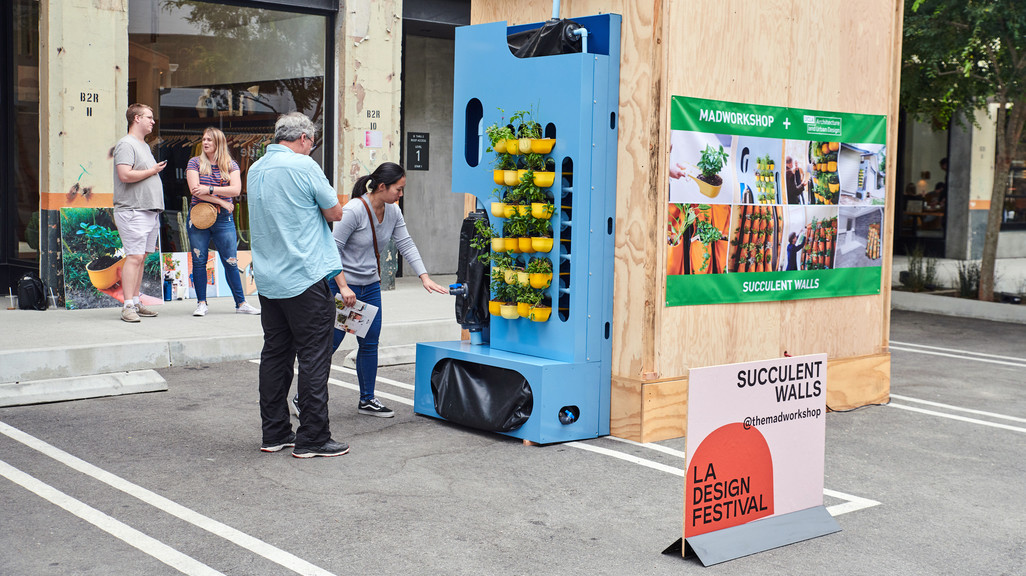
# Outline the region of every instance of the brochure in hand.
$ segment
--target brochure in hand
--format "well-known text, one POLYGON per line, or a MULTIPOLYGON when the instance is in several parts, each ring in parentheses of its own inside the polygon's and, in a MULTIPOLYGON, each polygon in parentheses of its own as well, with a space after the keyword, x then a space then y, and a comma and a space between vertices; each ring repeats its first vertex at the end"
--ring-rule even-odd
POLYGON ((350 307, 345 305, 340 295, 336 294, 335 299, 336 313, 335 328, 360 337, 365 337, 370 326, 378 311, 378 307, 361 301, 357 300, 354 306, 350 307))

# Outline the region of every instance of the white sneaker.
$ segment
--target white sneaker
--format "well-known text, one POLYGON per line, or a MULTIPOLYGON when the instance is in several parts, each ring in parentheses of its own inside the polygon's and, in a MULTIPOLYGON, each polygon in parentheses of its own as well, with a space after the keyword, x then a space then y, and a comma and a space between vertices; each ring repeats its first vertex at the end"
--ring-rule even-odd
POLYGON ((208 305, 204 302, 199 302, 192 316, 200 317, 205 316, 208 310, 208 305))
POLYGON ((243 314, 258 315, 262 312, 257 308, 244 301, 236 309, 236 314, 243 314))

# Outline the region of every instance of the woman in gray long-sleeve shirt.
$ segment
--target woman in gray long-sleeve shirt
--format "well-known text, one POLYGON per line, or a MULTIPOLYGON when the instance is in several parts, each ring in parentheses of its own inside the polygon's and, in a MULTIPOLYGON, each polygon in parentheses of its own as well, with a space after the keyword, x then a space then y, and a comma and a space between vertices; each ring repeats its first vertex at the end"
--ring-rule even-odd
MULTIPOLYGON (((403 196, 406 179, 404 169, 395 163, 386 162, 380 165, 373 173, 358 180, 352 189, 352 199, 344 206, 342 220, 335 224, 333 234, 342 259, 343 271, 336 277, 333 291, 340 294, 347 305, 352 306, 358 300, 377 306, 379 310, 365 337, 359 338, 356 365, 360 389, 359 413, 383 417, 393 417, 394 412, 380 403, 374 395, 378 356, 378 343, 381 325, 380 273, 377 252, 392 238, 399 252, 419 277, 427 291, 448 295, 448 290, 431 280, 423 264, 419 253, 407 230, 401 211, 396 203, 403 196)), ((336 351, 346 333, 336 329, 333 344, 336 351)))

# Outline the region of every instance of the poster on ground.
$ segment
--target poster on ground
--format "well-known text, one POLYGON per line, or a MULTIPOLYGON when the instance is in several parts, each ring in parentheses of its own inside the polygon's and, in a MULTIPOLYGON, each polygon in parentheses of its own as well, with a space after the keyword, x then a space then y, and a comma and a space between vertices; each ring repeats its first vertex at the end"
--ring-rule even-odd
MULTIPOLYGON (((60 225, 65 307, 71 309, 109 308, 123 305, 124 299, 121 282, 125 258, 120 235, 114 221, 112 208, 60 208, 60 225)), ((141 302, 148 307, 163 303, 160 252, 152 252, 144 258, 140 295, 141 302)))
POLYGON ((684 537, 688 538, 823 505, 827 355, 816 354, 763 361, 691 369, 689 377, 684 522, 684 537))
POLYGON ((879 294, 881 282, 880 250, 886 191, 886 117, 734 103, 676 96, 672 98, 667 227, 666 306, 804 299, 879 294))

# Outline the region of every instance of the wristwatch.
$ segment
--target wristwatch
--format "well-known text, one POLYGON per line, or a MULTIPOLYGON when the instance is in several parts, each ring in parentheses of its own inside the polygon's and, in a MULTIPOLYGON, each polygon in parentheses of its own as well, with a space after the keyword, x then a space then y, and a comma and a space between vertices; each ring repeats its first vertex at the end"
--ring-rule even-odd
POLYGON ((212 195, 214 194, 214 187, 215 186, 211 185, 209 187, 209 194, 212 195))

